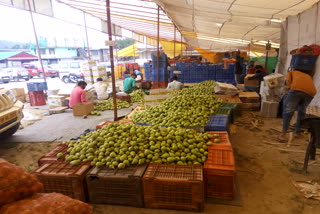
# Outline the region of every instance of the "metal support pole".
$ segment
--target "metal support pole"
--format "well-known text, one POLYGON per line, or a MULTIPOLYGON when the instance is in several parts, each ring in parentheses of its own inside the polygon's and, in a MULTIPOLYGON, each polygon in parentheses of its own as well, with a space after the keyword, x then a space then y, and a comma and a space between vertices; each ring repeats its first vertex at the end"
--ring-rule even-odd
POLYGON ((182 32, 181 35, 181 46, 180 44, 181 48, 180 46, 181 50, 181 58, 182 56, 182 32))
MULTIPOLYGON (((159 78, 160 80, 159 72, 160 56, 159 47, 160 39, 159 41, 160 33, 160 21, 159 23, 160 15, 160 6, 158 6, 157 22, 157 66, 156 70, 157 74, 157 79, 158 83, 160 81, 159 78)), ((158 86, 159 88, 159 85, 158 86)))
POLYGON ((175 59, 176 45, 176 29, 174 26, 174 52, 173 56, 175 59))
POLYGON ((45 70, 43 64, 41 56, 39 44, 37 35, 35 27, 35 25, 33 17, 33 13, 32 13, 30 0, 28 0, 29 9, 32 22, 34 34, 36 42, 38 59, 40 63, 42 71, 43 71, 43 77, 45 83, 46 81, 45 70))
MULTIPOLYGON (((91 60, 91 55, 89 46, 89 42, 87 29, 86 16, 84 12, 83 11, 84 21, 85 31, 86 37, 87 49, 88 55, 88 59, 91 60)), ((90 65, 89 63, 89 65, 90 75, 92 84, 94 83, 94 79, 92 69, 90 65)))
POLYGON ((83 11, 84 20, 84 24, 86 37, 87 49, 88 55, 88 59, 91 60, 91 55, 89 46, 89 42, 87 29, 86 16, 84 12, 83 11))
POLYGON ((133 50, 134 62, 136 62, 135 55, 135 46, 134 48, 135 42, 134 38, 134 34, 132 31, 132 34, 133 46, 132 45, 133 50))
MULTIPOLYGON (((118 120, 117 111, 116 92, 115 78, 114 67, 114 63, 113 50, 113 46, 111 45, 109 46, 110 60, 111 68, 112 86, 113 105, 114 107, 114 121, 116 121, 118 120)), ((108 30, 109 41, 112 41, 111 21, 110 8, 110 0, 106 0, 106 6, 108 30)))

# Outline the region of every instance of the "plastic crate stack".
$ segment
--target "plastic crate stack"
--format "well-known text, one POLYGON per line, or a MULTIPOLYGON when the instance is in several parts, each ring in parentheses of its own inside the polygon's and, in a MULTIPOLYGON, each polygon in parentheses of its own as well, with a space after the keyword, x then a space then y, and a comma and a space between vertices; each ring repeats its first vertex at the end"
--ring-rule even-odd
POLYGON ((45 82, 29 82, 28 84, 27 82, 28 93, 31 107, 32 106, 37 106, 46 105, 46 101, 44 93, 44 90, 48 90, 47 83, 45 82))
POLYGON ((144 203, 146 208, 165 209, 173 209, 195 211, 203 211, 205 202, 204 196, 203 170, 202 165, 178 165, 166 164, 150 163, 143 177, 144 203))
POLYGON ((218 108, 221 109, 227 109, 231 111, 231 122, 233 123, 240 114, 239 105, 236 103, 224 103, 218 108))
POLYGON ((144 78, 146 80, 151 80, 151 70, 152 66, 151 68, 152 64, 150 63, 144 63, 144 71, 145 69, 144 78))
POLYGON ((216 80, 216 72, 217 66, 212 64, 207 65, 208 67, 208 80, 216 80))
POLYGON ((229 64, 228 67, 228 69, 223 69, 223 67, 219 66, 218 67, 216 73, 216 81, 221 82, 232 84, 235 84, 235 71, 234 73, 235 65, 233 64, 229 64))
POLYGON ((159 68, 157 72, 157 68, 158 65, 157 60, 157 56, 153 55, 152 56, 152 66, 151 81, 153 81, 153 88, 164 88, 167 86, 169 77, 170 77, 170 73, 167 69, 167 59, 165 54, 161 54, 159 57, 159 68))
POLYGON ((209 122, 205 125, 204 130, 207 131, 229 131, 229 117, 226 115, 213 115, 211 116, 210 117, 209 122))
POLYGON ((219 141, 211 146, 208 146, 208 156, 207 160, 204 165, 204 174, 205 192, 207 198, 221 199, 230 200, 234 199, 236 191, 236 186, 235 177, 236 173, 234 155, 229 138, 227 132, 208 132, 214 136, 210 141, 214 142, 219 141))
POLYGON ((227 108, 223 108, 219 107, 220 108, 217 108, 214 114, 216 115, 220 115, 227 116, 228 120, 228 122, 229 124, 233 122, 232 117, 232 110, 227 108))

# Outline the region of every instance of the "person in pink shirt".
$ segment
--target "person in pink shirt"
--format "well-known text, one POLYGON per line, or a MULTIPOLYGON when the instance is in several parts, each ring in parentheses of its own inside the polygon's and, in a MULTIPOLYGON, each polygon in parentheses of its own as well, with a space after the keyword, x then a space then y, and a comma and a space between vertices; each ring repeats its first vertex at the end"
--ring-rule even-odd
POLYGON ((78 86, 74 88, 71 93, 70 98, 69 105, 71 109, 74 105, 75 105, 79 103, 83 103, 90 102, 86 100, 86 92, 84 90, 87 85, 88 84, 84 81, 79 81, 77 85, 78 86))

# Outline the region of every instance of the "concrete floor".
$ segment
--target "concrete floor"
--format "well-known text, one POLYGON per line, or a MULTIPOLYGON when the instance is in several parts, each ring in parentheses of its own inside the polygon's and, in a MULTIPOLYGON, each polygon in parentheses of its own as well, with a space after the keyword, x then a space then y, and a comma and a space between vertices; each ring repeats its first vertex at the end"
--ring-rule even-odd
MULTIPOLYGON (((89 115, 86 120, 81 117, 77 117, 73 116, 72 111, 68 111, 64 113, 59 114, 55 114, 47 116, 31 125, 23 129, 18 130, 14 135, 7 139, 0 141, 4 141, 1 143, 13 143, 36 142, 57 142, 69 140, 72 138, 77 137, 81 134, 87 129, 95 129, 96 125, 106 120, 113 120, 114 112, 111 110, 101 112, 101 116, 89 115)), ((131 112, 135 105, 134 105, 129 108, 118 110, 118 117, 124 116, 131 112)))

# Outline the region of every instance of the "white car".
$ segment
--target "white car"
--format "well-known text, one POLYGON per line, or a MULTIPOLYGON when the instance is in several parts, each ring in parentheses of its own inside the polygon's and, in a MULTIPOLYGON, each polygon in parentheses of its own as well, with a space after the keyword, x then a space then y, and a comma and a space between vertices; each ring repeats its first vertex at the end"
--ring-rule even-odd
POLYGON ((16 99, 14 95, 11 90, 0 88, 0 139, 8 137, 14 134, 18 129, 20 125, 20 121, 22 120, 23 116, 22 110, 23 108, 23 103, 16 99))
POLYGON ((7 68, 3 69, 6 74, 9 75, 11 80, 16 81, 20 81, 20 79, 25 79, 23 80, 28 81, 29 79, 29 75, 28 70, 22 67, 10 67, 12 68, 7 68))
POLYGON ((0 68, 0 82, 3 83, 8 83, 10 80, 10 76, 5 70, 1 70, 0 68))

